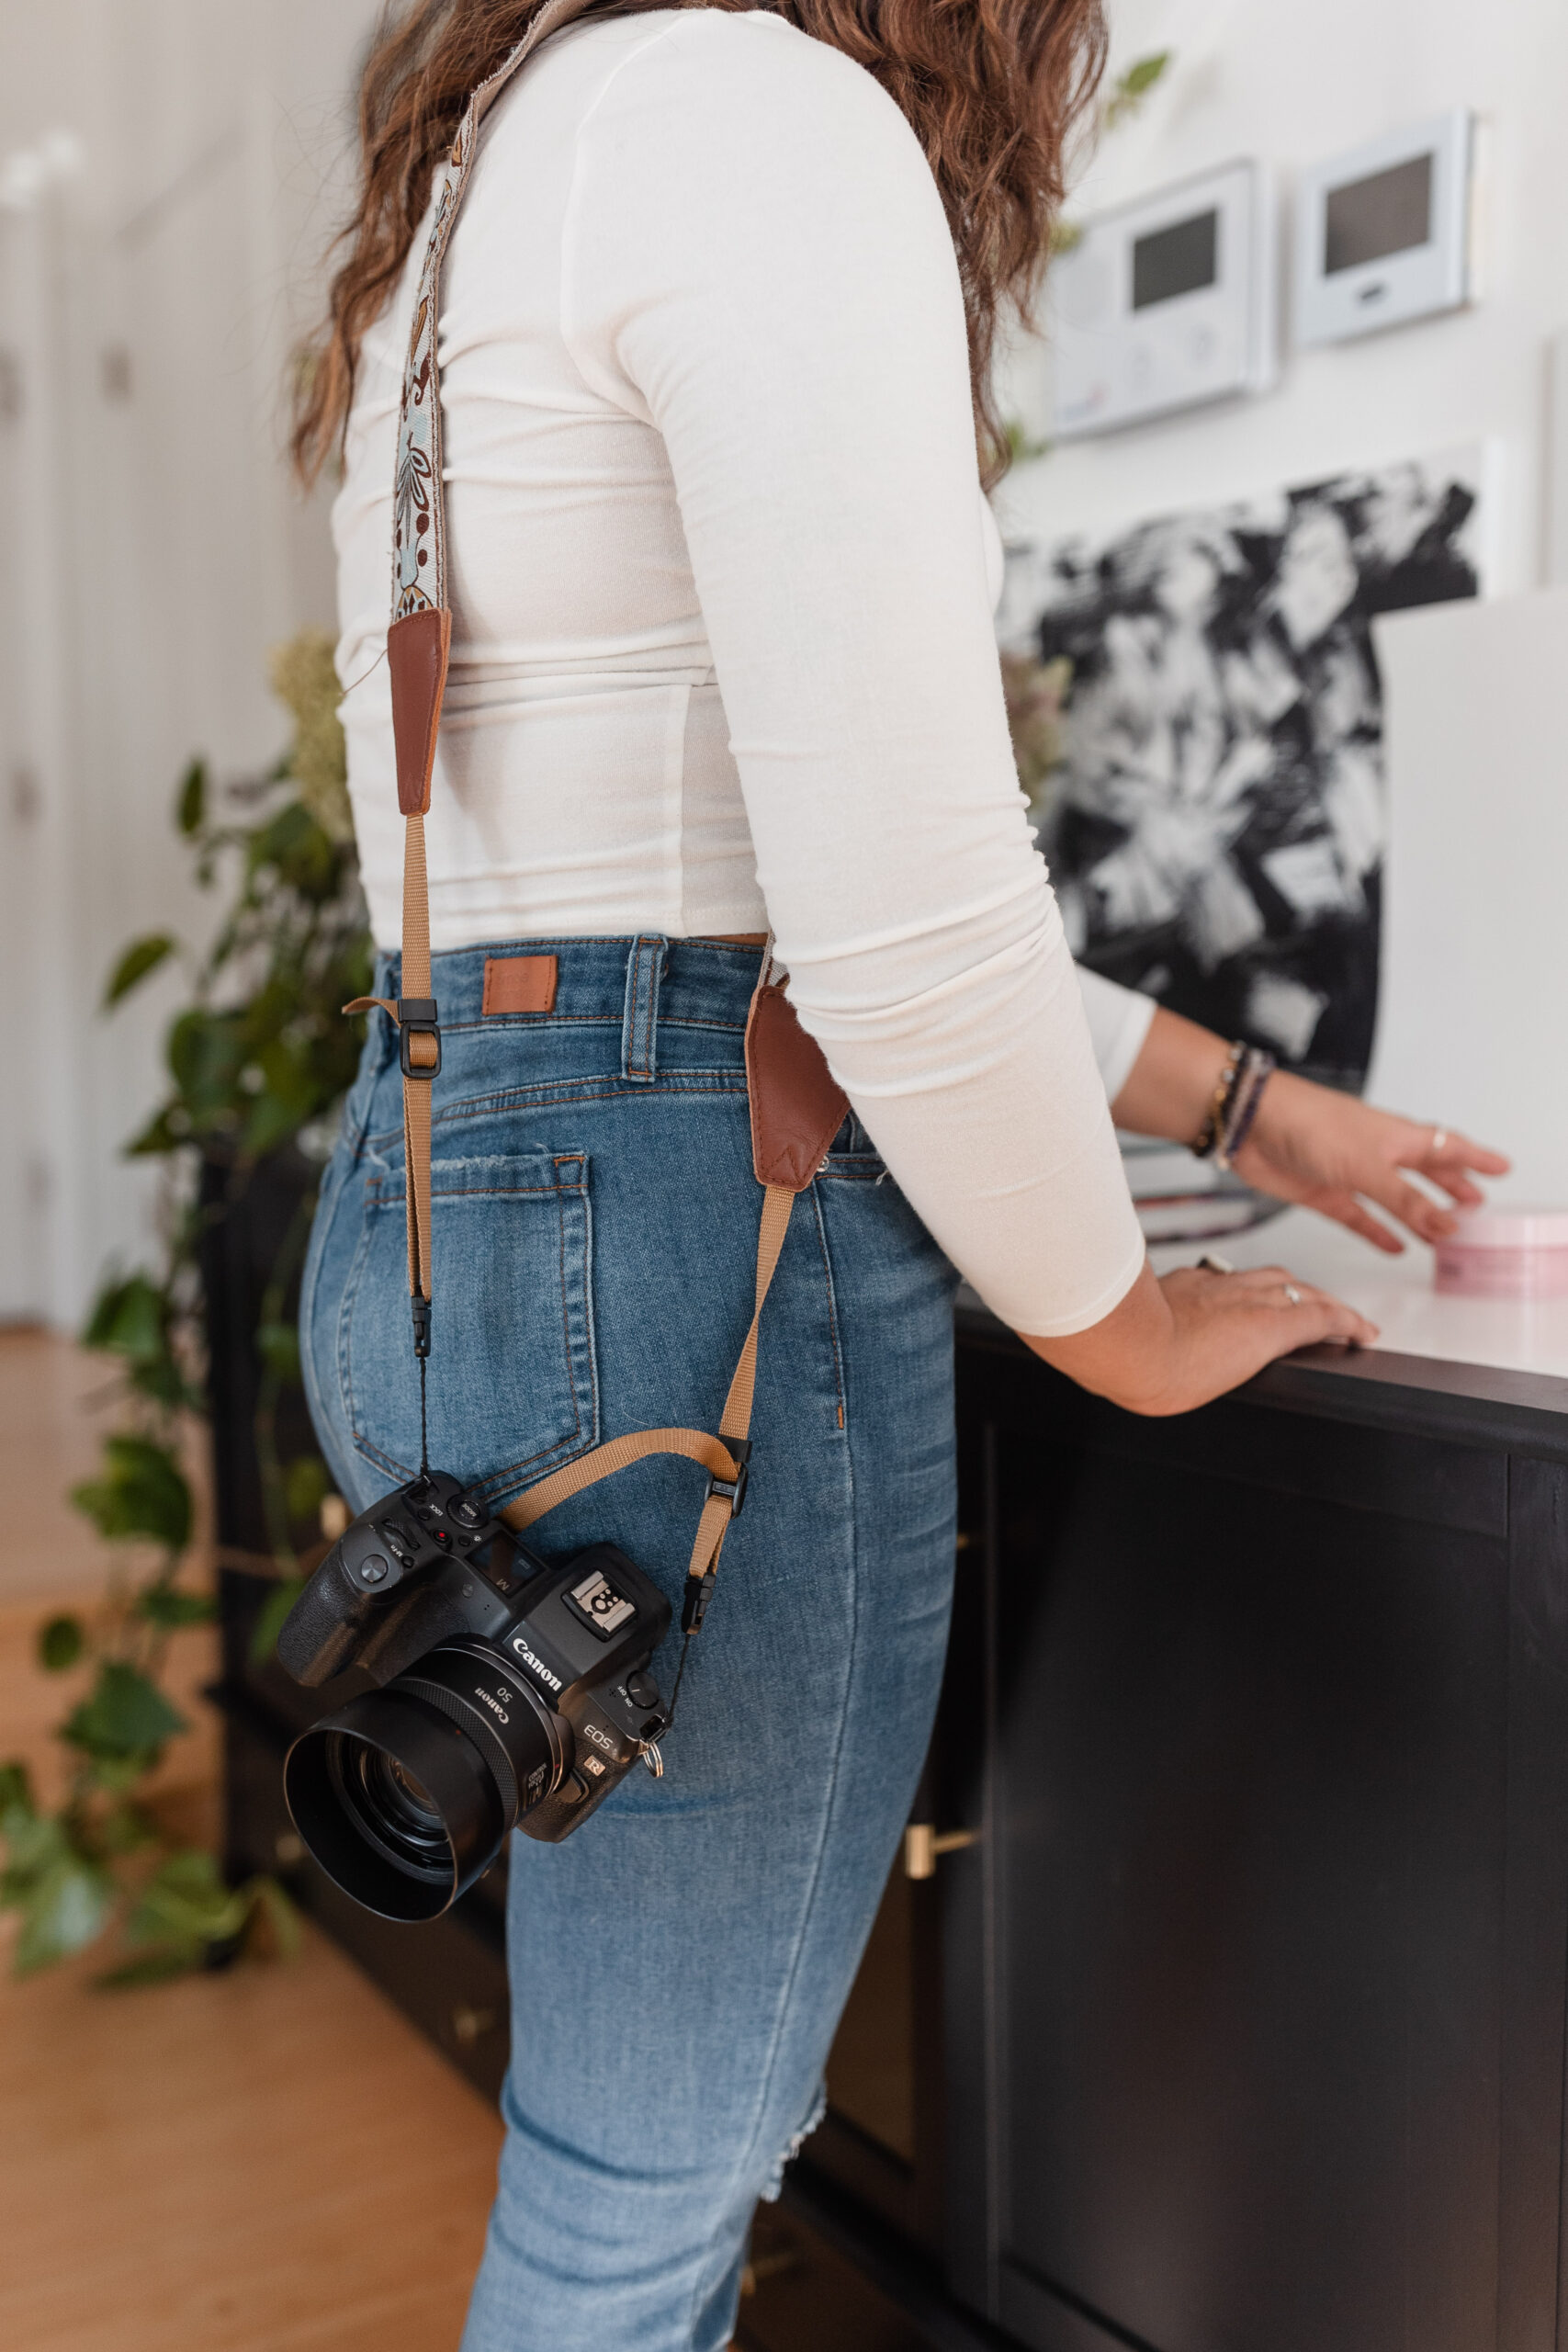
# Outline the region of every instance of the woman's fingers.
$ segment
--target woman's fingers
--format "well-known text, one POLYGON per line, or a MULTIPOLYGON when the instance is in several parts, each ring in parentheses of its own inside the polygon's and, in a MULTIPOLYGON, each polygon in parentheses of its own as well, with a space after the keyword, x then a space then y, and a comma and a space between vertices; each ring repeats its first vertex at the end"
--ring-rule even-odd
POLYGON ((1421 1130, 1408 1151, 1400 1154, 1400 1164, 1433 1181, 1464 1206, 1481 1205, 1484 1195, 1471 1180, 1472 1173, 1496 1177, 1508 1173, 1511 1164, 1506 1157, 1454 1132, 1437 1128, 1421 1130))
POLYGON ((1293 1316, 1299 1316, 1303 1325, 1313 1325, 1310 1339, 1305 1332, 1293 1342, 1296 1347, 1328 1340, 1371 1346, 1379 1336, 1378 1328, 1353 1307, 1330 1294, 1304 1284, 1292 1283, 1288 1287, 1299 1294, 1295 1301, 1287 1301, 1293 1316))
POLYGON ((1306 1282, 1283 1266, 1269 1266, 1225 1278, 1247 1295, 1248 1303, 1269 1306, 1291 1317, 1290 1325, 1281 1328, 1282 1352, 1330 1337, 1369 1345, 1378 1336, 1376 1328, 1355 1309, 1317 1286, 1306 1282))
POLYGON ((1438 1130, 1432 1159, 1434 1168, 1448 1167, 1457 1171, 1469 1170, 1490 1176, 1501 1176, 1509 1173, 1512 1163, 1506 1156, 1460 1135, 1438 1130))
POLYGON ((1280 1352, 1329 1337, 1369 1344, 1378 1337, 1377 1328, 1352 1307, 1278 1263, 1228 1274, 1210 1275, 1221 1299, 1229 1298, 1250 1308, 1264 1307, 1291 1314, 1292 1324, 1280 1329, 1280 1352))
POLYGON ((1339 1223, 1386 1254, 1402 1254, 1404 1246, 1396 1234, 1371 1215, 1356 1194, 1347 1190, 1329 1188, 1311 1195, 1308 1204, 1317 1212, 1339 1223))
POLYGON ((1435 1168, 1427 1171, 1430 1181, 1440 1188, 1458 1207, 1473 1208, 1483 1204, 1485 1196, 1480 1188, 1460 1171, 1435 1168))
POLYGON ((1456 1220, 1450 1208, 1438 1203, 1393 1170, 1380 1180, 1361 1187, 1365 1193, 1425 1241, 1434 1244, 1454 1231, 1456 1220))

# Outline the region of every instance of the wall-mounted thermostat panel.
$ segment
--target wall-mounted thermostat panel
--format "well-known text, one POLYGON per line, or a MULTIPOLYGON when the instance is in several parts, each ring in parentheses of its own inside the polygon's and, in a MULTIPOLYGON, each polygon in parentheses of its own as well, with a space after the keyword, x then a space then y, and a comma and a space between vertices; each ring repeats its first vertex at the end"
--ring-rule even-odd
POLYGON ((1101 432, 1235 394, 1265 390, 1276 369, 1274 209, 1268 176, 1257 163, 1241 162, 1201 175, 1090 219, 1077 244, 1053 264, 1048 281, 1048 330, 1055 366, 1055 433, 1061 439, 1101 432))
POLYGON ((1461 307, 1471 294, 1471 243, 1473 119, 1467 110, 1459 109, 1381 139, 1302 175, 1295 216, 1294 340, 1303 346, 1336 341, 1461 307))

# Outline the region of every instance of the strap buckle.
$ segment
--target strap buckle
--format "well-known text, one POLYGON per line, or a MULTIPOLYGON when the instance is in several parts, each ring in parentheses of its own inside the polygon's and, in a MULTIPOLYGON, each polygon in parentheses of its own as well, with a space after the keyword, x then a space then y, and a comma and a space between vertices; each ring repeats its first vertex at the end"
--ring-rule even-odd
POLYGON ((423 1081, 433 1080, 440 1072, 442 1065, 442 1044, 437 1017, 438 1008, 436 999, 399 997, 398 1003, 400 1069, 404 1078, 423 1081), (411 1042, 415 1035, 430 1035, 434 1040, 436 1050, 434 1064, 417 1067, 411 1059, 411 1042))
POLYGON ((733 1480, 725 1480, 716 1475, 710 1476, 707 1492, 708 1498, 721 1498, 728 1501, 731 1520, 738 1519, 742 1510, 749 1484, 749 1461, 752 1447, 751 1440, 725 1438, 721 1441, 737 1462, 738 1475, 733 1480))
MULTIPOLYGON (((688 1576, 682 1596, 682 1633, 688 1639, 700 1631, 716 1582, 716 1571, 711 1565, 701 1577, 688 1576)), ((673 1696, 666 1727, 674 1712, 674 1700, 673 1696)))

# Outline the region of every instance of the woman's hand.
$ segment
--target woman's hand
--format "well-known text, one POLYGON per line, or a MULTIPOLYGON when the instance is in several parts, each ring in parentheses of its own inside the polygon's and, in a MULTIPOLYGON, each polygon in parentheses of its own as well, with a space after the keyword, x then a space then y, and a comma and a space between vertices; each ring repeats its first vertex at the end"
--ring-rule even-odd
POLYGON ((1398 1253, 1404 1244, 1365 1204, 1373 1203, 1423 1240, 1434 1244, 1455 1228, 1454 1214, 1408 1180, 1412 1172, 1432 1182, 1459 1207, 1477 1207, 1484 1198, 1472 1175, 1501 1176, 1510 1168, 1506 1158, 1454 1132, 1416 1123, 1283 1072, 1274 1073, 1264 1089, 1250 1136, 1233 1163, 1239 1177, 1258 1190, 1333 1218, 1387 1253, 1398 1253))
POLYGON ((1066 1337, 1024 1337, 1030 1349, 1081 1385, 1141 1416, 1165 1416, 1190 1410, 1239 1385, 1278 1357, 1322 1340, 1370 1345, 1378 1336, 1376 1329, 1356 1311, 1278 1266, 1224 1274, 1201 1267, 1181 1269, 1157 1281, 1146 1262, 1135 1284, 1111 1314, 1087 1330, 1066 1337))
MULTIPOLYGON (((1404 1245, 1365 1204, 1371 1201, 1427 1242, 1436 1242, 1454 1228, 1453 1214, 1408 1180, 1416 1173, 1434 1183, 1459 1208, 1475 1207, 1484 1197, 1472 1177, 1505 1175, 1510 1165, 1505 1157, 1458 1134, 1382 1112, 1355 1098, 1278 1071, 1263 1090, 1251 1134, 1234 1162, 1238 1176, 1258 1190, 1337 1220, 1385 1252, 1398 1253, 1404 1245)), ((1161 1007, 1155 1014, 1141 1052, 1112 1107, 1119 1126, 1187 1144, 1196 1136, 1230 1051, 1224 1040, 1161 1007)))

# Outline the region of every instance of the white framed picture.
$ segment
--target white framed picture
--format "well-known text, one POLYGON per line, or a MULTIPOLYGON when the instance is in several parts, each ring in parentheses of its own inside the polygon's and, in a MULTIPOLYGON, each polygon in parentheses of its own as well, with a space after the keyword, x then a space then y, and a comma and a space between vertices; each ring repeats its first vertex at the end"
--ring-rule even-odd
POLYGON ((1054 263, 1047 284, 1047 326, 1055 379, 1053 433, 1064 440, 1112 430, 1206 402, 1268 388, 1277 373, 1275 214, 1271 181, 1261 164, 1244 160, 1207 172, 1094 216, 1085 224, 1076 245, 1054 263))
POLYGON ((1458 108, 1382 137, 1301 174, 1296 194, 1293 285, 1293 333, 1301 347, 1339 341, 1456 309, 1472 294, 1473 117, 1458 108))

